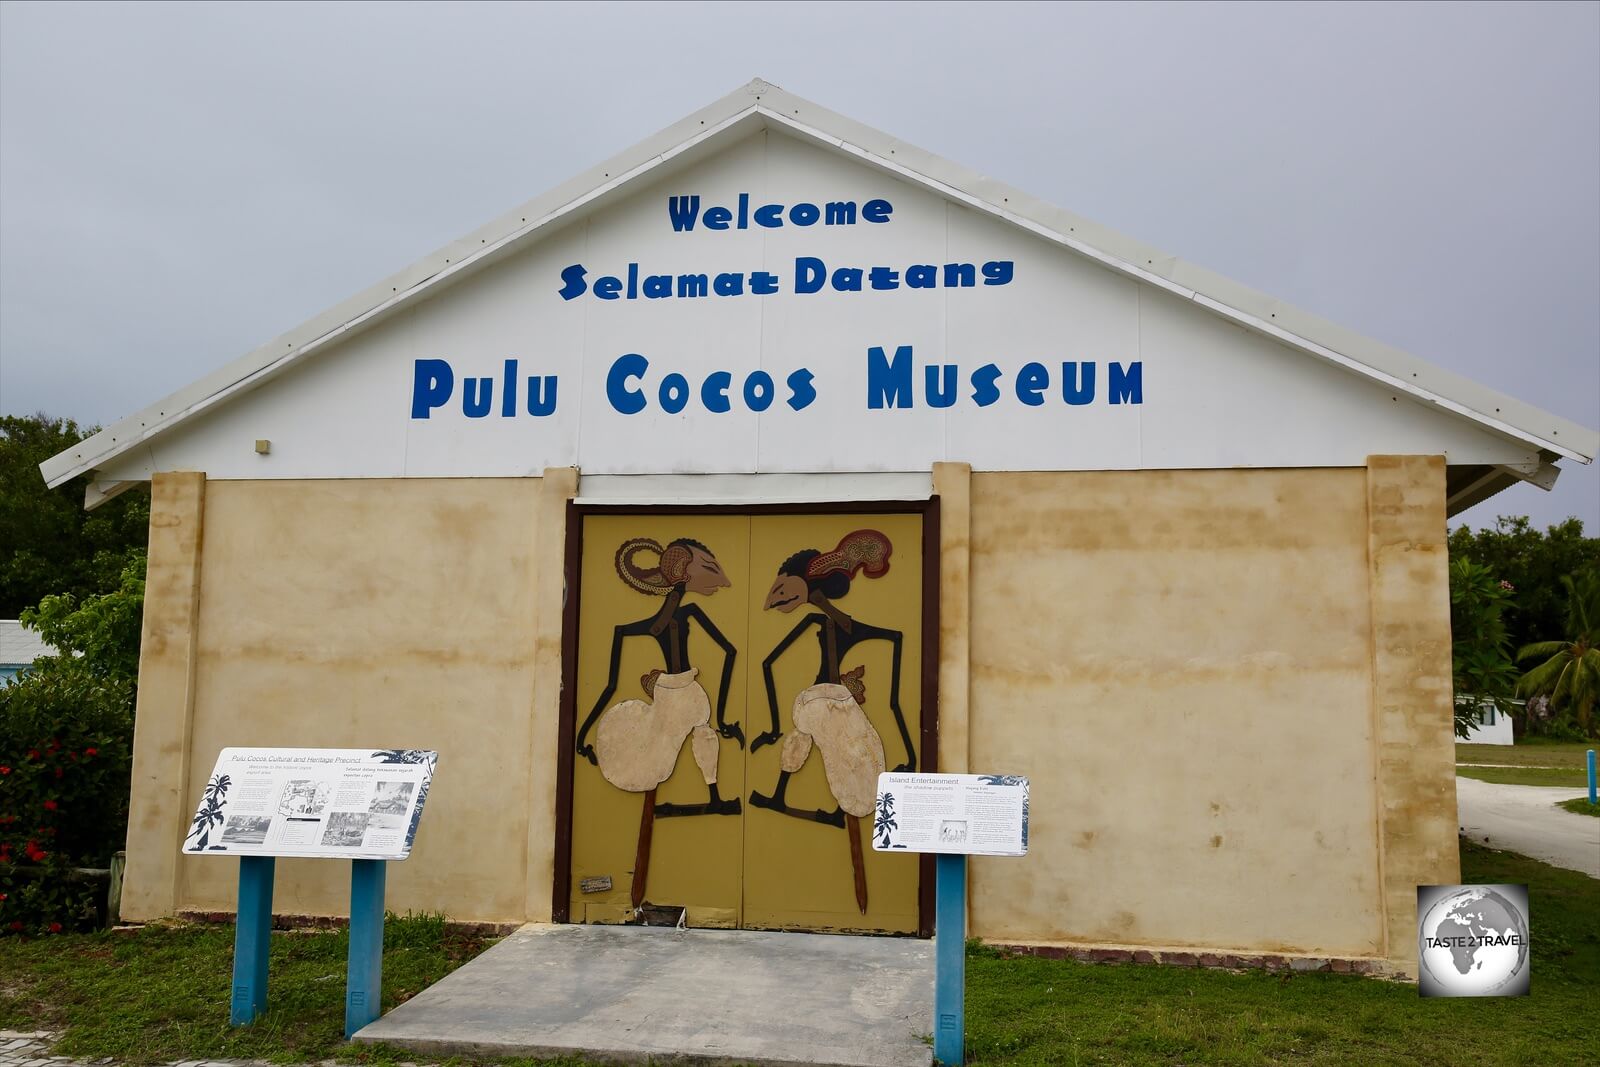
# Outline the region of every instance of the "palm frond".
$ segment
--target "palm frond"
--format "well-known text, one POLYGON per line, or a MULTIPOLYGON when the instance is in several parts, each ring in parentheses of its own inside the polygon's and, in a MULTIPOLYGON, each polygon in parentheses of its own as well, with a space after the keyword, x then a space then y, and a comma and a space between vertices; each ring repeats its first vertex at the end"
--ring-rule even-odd
POLYGON ((1519 662, 1532 658, 1550 656, 1565 651, 1570 647, 1570 643, 1565 641, 1542 641, 1523 645, 1516 656, 1519 662))
POLYGON ((1527 696, 1549 693, 1555 686, 1566 663, 1566 658, 1558 654, 1547 659, 1544 663, 1532 668, 1521 676, 1516 685, 1518 693, 1527 696))
POLYGON ((1566 660, 1562 665, 1562 670, 1551 693, 1551 702, 1553 706, 1561 706, 1572 693, 1574 670, 1574 661, 1566 660))

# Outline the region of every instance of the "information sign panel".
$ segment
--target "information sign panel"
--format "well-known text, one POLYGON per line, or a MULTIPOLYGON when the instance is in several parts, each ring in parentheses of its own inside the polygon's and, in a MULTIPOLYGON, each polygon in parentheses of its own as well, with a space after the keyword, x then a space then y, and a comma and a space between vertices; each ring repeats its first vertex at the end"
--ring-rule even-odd
POLYGON ((404 860, 410 853, 437 760, 433 750, 370 749, 225 748, 219 756, 182 848, 188 854, 389 860, 404 860))
POLYGON ((1028 848, 1028 778, 1021 776, 982 774, 886 773, 879 775, 875 810, 873 846, 875 850, 968 855, 1023 856, 1028 848))

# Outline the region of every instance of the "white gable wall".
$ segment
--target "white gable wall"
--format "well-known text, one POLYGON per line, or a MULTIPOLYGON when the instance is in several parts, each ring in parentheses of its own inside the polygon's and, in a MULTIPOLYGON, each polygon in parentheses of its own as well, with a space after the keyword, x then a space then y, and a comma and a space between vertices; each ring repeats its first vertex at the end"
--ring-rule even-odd
POLYGON ((1451 464, 1531 464, 1532 448, 1234 325, 1196 305, 880 171, 773 130, 750 135, 709 160, 641 186, 635 194, 350 339, 329 347, 288 372, 112 461, 99 475, 109 481, 147 478, 152 470, 200 469, 213 478, 476 477, 530 475, 548 467, 576 465, 587 474, 927 471, 937 460, 964 460, 980 470, 1361 466, 1370 454, 1443 454, 1451 464), (702 208, 735 204, 742 192, 755 204, 884 199, 893 205, 890 221, 830 227, 673 231, 666 211, 670 195, 700 195, 702 208), (588 283, 637 263, 642 275, 769 271, 779 279, 776 295, 600 301, 591 294, 561 299, 562 271, 581 262, 588 283), (889 291, 795 293, 795 259, 808 255, 833 267, 885 265, 902 274, 900 287, 889 291), (870 409, 867 349, 877 345, 891 358, 901 345, 914 352, 911 408, 870 409), (909 264, 1012 262, 1009 284, 909 290, 903 276, 909 264), (506 359, 517 360, 519 395, 530 374, 556 377, 557 408, 548 416, 502 415, 506 359), (645 412, 621 415, 607 398, 606 373, 625 352, 646 356, 645 412), (452 397, 424 419, 412 417, 414 362, 445 359, 456 378, 452 397), (1070 406, 1061 397, 1062 361, 1095 364, 1098 390, 1092 403, 1070 406), (956 365, 960 398, 948 410, 929 407, 923 390, 926 365, 956 365), (744 377, 766 369, 778 387, 772 407, 757 415, 739 397, 744 377), (1139 367, 1140 403, 1108 403, 1111 364, 1139 367), (705 411, 699 386, 714 371, 731 372, 730 412, 705 411), (656 389, 671 371, 685 375, 693 393, 679 414, 662 411, 656 389), (1017 399, 1017 375, 1031 361, 1050 375, 1036 408, 1017 399), (464 378, 492 380, 489 414, 471 419, 463 411, 464 378), (816 399, 800 412, 789 409, 786 377, 803 368, 813 373, 816 399), (1001 370, 998 400, 986 407, 974 403, 972 374, 991 362, 1001 370), (259 438, 272 441, 270 455, 254 453, 259 438))

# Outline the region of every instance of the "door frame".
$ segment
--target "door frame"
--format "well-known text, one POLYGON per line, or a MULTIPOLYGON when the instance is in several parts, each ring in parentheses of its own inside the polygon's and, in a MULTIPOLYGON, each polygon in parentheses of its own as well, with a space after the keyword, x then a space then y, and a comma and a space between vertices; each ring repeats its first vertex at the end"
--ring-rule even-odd
MULTIPOLYGON (((938 770, 938 678, 940 618, 940 497, 935 495, 919 500, 746 504, 583 504, 567 501, 563 570, 564 590, 561 647, 561 689, 558 736, 555 831, 553 849, 552 921, 570 923, 573 776, 575 753, 578 625, 581 595, 582 527, 588 515, 662 514, 683 515, 787 515, 916 514, 922 517, 922 636, 920 744, 919 769, 924 773, 938 770)), ((934 906, 934 856, 919 854, 917 937, 930 938, 933 934, 934 906)))

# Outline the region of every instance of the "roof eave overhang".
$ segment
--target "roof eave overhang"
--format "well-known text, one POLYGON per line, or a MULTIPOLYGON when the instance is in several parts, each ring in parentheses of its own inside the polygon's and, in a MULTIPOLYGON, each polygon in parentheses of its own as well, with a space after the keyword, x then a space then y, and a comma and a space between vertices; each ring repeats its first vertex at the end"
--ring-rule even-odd
POLYGON ((1447 474, 1446 491, 1446 515, 1452 517, 1478 504, 1517 484, 1525 482, 1547 491, 1553 488, 1560 474, 1556 462, 1560 457, 1548 451, 1541 451, 1535 461, 1526 465, 1466 465, 1450 468, 1447 474))

